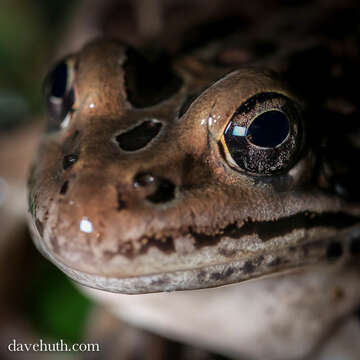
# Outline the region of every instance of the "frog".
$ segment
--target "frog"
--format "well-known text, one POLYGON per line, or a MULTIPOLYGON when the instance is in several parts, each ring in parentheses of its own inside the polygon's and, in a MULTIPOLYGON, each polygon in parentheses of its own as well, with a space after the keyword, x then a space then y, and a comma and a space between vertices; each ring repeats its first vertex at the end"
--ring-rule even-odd
POLYGON ((214 1, 204 10, 204 1, 184 2, 187 18, 179 20, 173 7, 179 4, 154 1, 152 7, 165 18, 156 27, 150 20, 144 0, 137 32, 127 24, 132 20, 114 6, 96 15, 108 16, 101 21, 101 36, 88 41, 58 61, 48 73, 44 85, 47 125, 31 168, 28 185, 28 221, 35 245, 45 256, 94 298, 110 307, 116 315, 137 326, 232 357, 255 359, 307 359, 336 354, 336 342, 352 334, 351 346, 340 346, 346 359, 355 359, 359 350, 355 338, 360 332, 356 317, 360 301, 359 280, 360 215, 357 162, 359 149, 358 100, 354 92, 359 55, 356 4, 350 1, 346 5, 335 2, 259 2, 252 5, 214 1))

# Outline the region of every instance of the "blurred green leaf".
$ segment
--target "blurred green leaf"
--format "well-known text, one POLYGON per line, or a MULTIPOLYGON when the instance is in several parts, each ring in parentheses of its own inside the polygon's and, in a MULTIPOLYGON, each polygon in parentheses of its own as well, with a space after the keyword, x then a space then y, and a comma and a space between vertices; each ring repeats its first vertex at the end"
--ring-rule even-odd
POLYGON ((87 318, 92 306, 91 301, 80 292, 67 277, 54 266, 45 260, 41 259, 39 266, 31 277, 32 281, 28 285, 27 297, 26 301, 27 307, 26 311, 35 329, 46 338, 56 341, 62 338, 65 342, 72 343, 77 343, 82 341, 87 318))

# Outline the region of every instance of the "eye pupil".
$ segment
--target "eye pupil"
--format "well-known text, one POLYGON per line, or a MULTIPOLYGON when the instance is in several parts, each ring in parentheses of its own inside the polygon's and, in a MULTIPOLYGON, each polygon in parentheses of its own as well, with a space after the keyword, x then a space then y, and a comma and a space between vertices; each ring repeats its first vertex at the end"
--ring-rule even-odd
POLYGON ((275 147, 280 144, 285 140, 289 133, 290 128, 288 119, 284 113, 280 111, 272 110, 271 111, 267 111, 255 118, 249 127, 247 133, 247 137, 250 142, 255 145, 261 147, 267 148, 271 148, 275 147))
POLYGON ((66 92, 67 87, 68 71, 66 62, 62 62, 54 69, 52 74, 51 75, 51 86, 50 95, 54 97, 60 98, 64 96, 66 92))

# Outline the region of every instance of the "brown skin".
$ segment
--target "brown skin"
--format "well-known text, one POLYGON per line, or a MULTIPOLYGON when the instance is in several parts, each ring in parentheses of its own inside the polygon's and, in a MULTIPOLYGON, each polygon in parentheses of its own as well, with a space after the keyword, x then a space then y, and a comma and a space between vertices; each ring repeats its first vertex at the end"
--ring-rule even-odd
MULTIPOLYGON (((31 182, 30 196, 34 206, 32 219, 36 244, 73 278, 88 285, 119 292, 135 293, 211 287, 239 281, 327 260, 334 238, 339 236, 339 229, 345 233, 341 253, 346 253, 351 239, 351 230, 360 215, 360 208, 333 195, 321 191, 313 180, 314 152, 305 142, 305 134, 296 138, 292 151, 297 154, 279 174, 267 175, 248 173, 233 163, 223 138, 224 130, 239 107, 254 95, 271 92, 283 95, 301 111, 300 103, 287 87, 270 72, 245 68, 229 73, 229 67, 217 72, 214 77, 194 58, 185 57, 183 68, 178 60, 174 69, 182 78, 182 84, 172 96, 152 106, 136 109, 128 98, 126 83, 127 48, 115 41, 100 40, 91 43, 73 57, 75 102, 70 122, 66 127, 44 137, 36 160, 31 182), (162 123, 161 131, 145 146, 135 151, 123 151, 114 138, 149 119, 156 119, 162 123), (279 233, 274 230, 264 238, 256 228, 278 222, 286 223, 297 215, 301 221, 279 233), (186 96, 194 93, 199 94, 182 116, 178 118, 178 112, 186 96), (138 174, 150 174, 156 180, 149 185, 135 183, 138 174), (67 168, 63 168, 63 157, 75 153, 79 158, 67 168), (80 223, 84 218, 92 223, 92 232, 80 231, 80 223), (338 212, 346 219, 346 225, 329 222, 338 212), (173 186, 172 194, 163 194, 162 182, 173 186), (116 286, 105 286, 106 278, 116 278, 116 286), (92 282, 91 274, 103 277, 99 284, 92 282), (147 197, 158 194, 165 198, 155 202, 147 197), (196 66, 198 70, 195 77, 192 71, 196 66), (131 285, 124 285, 130 277, 131 285)), ((264 103, 257 110, 255 115, 263 111, 264 103)))

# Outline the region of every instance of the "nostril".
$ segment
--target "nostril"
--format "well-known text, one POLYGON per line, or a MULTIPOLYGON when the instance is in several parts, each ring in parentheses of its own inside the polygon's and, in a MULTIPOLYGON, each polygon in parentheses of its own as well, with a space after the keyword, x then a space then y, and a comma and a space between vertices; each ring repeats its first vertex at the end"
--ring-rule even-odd
POLYGON ((146 199, 155 204, 167 202, 173 200, 175 196, 175 185, 169 180, 162 177, 156 177, 149 173, 139 173, 134 179, 134 187, 140 187, 145 188, 150 194, 146 196, 146 199))
POLYGON ((146 198, 153 203, 161 203, 170 201, 174 199, 175 189, 175 185, 169 181, 165 179, 159 179, 158 186, 156 192, 146 198))
POLYGON ((146 187, 151 185, 154 184, 155 180, 155 178, 149 173, 141 173, 137 175, 136 174, 134 181, 134 186, 137 187, 141 186, 142 187, 146 187))
POLYGON ((146 146, 151 140, 157 136, 160 131, 162 124, 157 120, 153 119, 151 120, 147 120, 143 122, 139 125, 131 129, 116 136, 115 139, 121 149, 127 151, 135 151, 140 149, 146 146))

